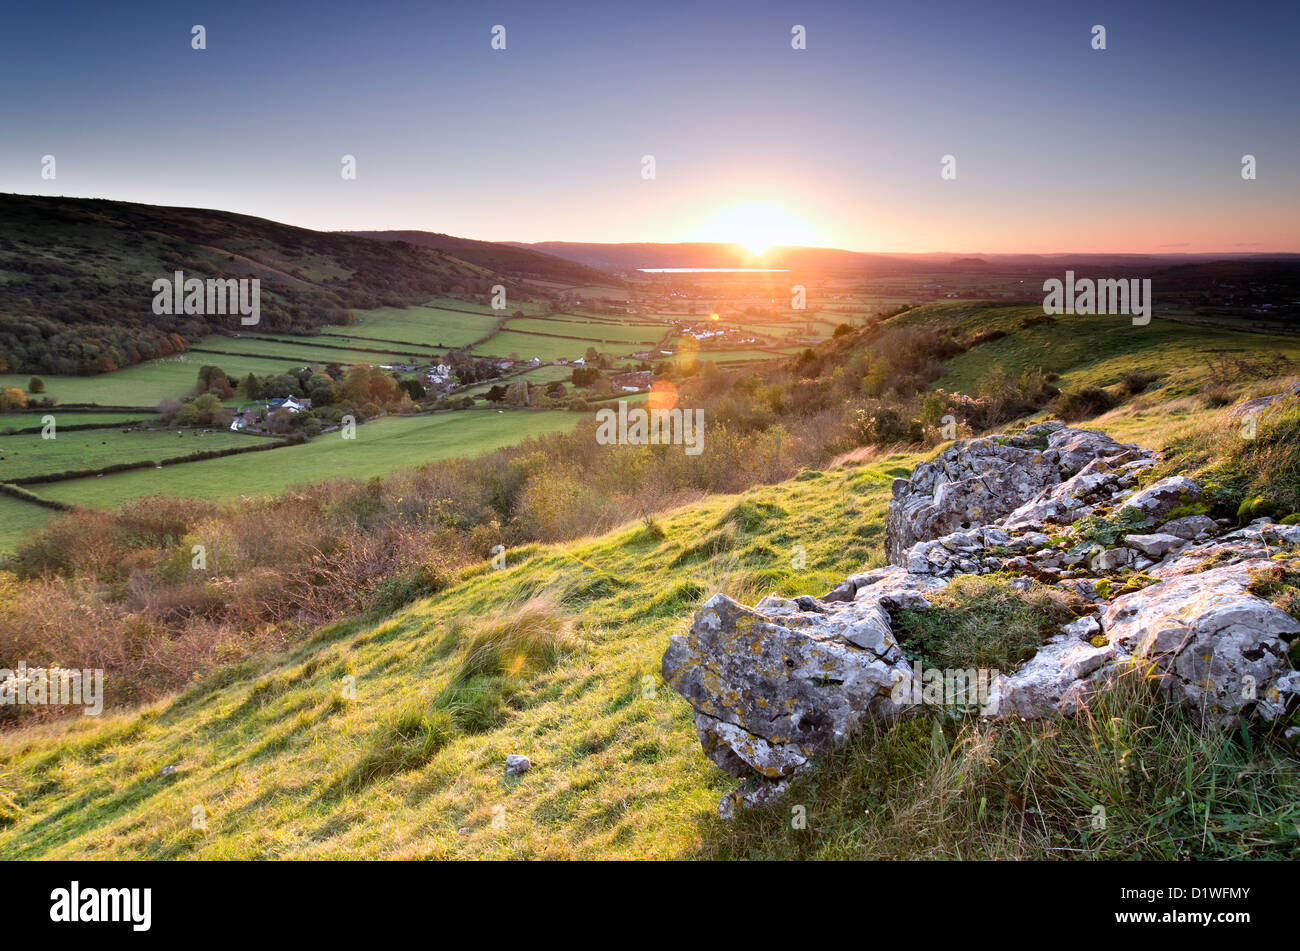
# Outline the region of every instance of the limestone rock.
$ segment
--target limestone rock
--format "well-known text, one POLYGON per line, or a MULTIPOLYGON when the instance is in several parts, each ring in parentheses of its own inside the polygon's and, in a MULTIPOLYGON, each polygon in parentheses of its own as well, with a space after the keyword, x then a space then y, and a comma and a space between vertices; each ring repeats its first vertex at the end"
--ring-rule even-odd
MULTIPOLYGON (((995 522, 1029 503, 1099 459, 1129 462, 1141 452, 1135 447, 1122 445, 1101 432, 1068 428, 1055 421, 1028 427, 1022 435, 959 440, 932 462, 917 465, 910 480, 896 479, 886 525, 886 553, 890 563, 903 566, 914 544, 995 522)), ((1020 528, 1034 521, 1026 514, 1016 524, 1020 528)), ((1100 467, 1091 474, 1102 475, 1100 467)))
POLYGON ((1182 547, 1186 544, 1186 540, 1176 535, 1163 533, 1152 534, 1129 534, 1124 539, 1124 545, 1152 558, 1158 559, 1170 552, 1182 547))
MULTIPOLYGON (((911 680, 912 673, 892 633, 886 604, 925 604, 919 589, 931 590, 942 583, 930 579, 912 585, 898 568, 851 578, 855 601, 827 601, 766 597, 752 610, 719 593, 699 609, 686 636, 673 636, 662 660, 663 678, 695 708, 695 726, 706 756, 737 778, 781 780, 797 773, 815 753, 829 750, 847 738, 866 715, 886 719, 899 711, 892 698, 895 688, 911 680)), ((723 802, 722 813, 771 793, 769 786, 752 786, 723 802)))
POLYGON ((1171 520, 1160 526, 1160 533, 1173 535, 1188 540, 1192 540, 1204 534, 1216 532, 1218 528, 1217 523, 1211 518, 1201 515, 1192 515, 1171 520))
POLYGON ((1254 699, 1287 669, 1287 641, 1300 634, 1300 623, 1283 611, 1245 590, 1250 580, 1248 565, 1242 563, 1181 575, 1116 599, 1103 612, 1102 623, 1108 642, 1145 663, 1153 662, 1164 677, 1164 687, 1182 698, 1215 721, 1231 725, 1243 711, 1254 706, 1254 699))
POLYGON ((1191 479, 1183 476, 1172 476, 1158 481, 1133 493, 1120 503, 1119 508, 1132 507, 1151 518, 1160 518, 1175 508, 1197 501, 1201 494, 1200 485, 1191 479))

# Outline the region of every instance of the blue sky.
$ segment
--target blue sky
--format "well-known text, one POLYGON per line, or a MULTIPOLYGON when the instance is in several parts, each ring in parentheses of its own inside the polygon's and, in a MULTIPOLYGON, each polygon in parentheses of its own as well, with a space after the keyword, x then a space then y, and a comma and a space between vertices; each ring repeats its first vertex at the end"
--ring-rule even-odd
POLYGON ((1300 251, 1300 70, 1296 65, 1300 5, 1293 3, 812 3, 327 3, 306 5, 241 3, 38 4, 6 11, 0 58, 3 89, 0 190, 223 208, 317 228, 416 228, 490 239, 619 241, 742 240, 750 227, 768 237, 873 251, 1300 251), (1241 155, 1257 156, 1258 180, 1241 180, 1241 155), (807 26, 807 50, 790 49, 791 25, 807 26), (207 27, 207 50, 190 49, 191 25, 207 27), (1107 26, 1107 50, 1089 47, 1093 24, 1107 26), (41 180, 41 156, 56 156, 57 180, 41 180), (944 154, 956 155, 957 179, 938 176, 944 154), (489 48, 494 24, 506 26, 507 49, 489 48), (339 175, 345 153, 358 159, 355 182, 339 175), (655 155, 656 179, 641 178, 641 156, 655 155))

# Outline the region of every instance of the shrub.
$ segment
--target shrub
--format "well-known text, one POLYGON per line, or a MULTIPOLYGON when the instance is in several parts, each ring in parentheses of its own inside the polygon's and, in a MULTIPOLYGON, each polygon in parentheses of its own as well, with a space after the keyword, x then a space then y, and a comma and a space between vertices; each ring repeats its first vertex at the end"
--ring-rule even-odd
POLYGON ((1071 422, 1099 415, 1115 407, 1118 403, 1116 397, 1105 389, 1094 386, 1088 386, 1075 392, 1063 391, 1057 398, 1054 409, 1061 419, 1071 422))
POLYGON ((1139 371, 1132 371, 1122 375, 1118 388, 1120 393, 1123 397, 1130 397, 1142 393, 1159 378, 1156 374, 1139 371))

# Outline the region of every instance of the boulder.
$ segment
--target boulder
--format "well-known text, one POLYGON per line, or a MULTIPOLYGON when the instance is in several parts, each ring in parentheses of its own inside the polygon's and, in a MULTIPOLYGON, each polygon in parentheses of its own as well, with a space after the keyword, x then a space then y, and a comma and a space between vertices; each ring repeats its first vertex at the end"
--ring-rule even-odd
POLYGON ((899 709, 890 698, 895 687, 911 678, 911 671, 893 636, 883 599, 911 603, 921 595, 901 584, 895 573, 864 582, 861 595, 879 585, 876 595, 851 601, 817 602, 815 610, 804 610, 792 599, 767 598, 751 609, 719 593, 699 609, 686 636, 673 636, 661 662, 664 680, 691 703, 702 747, 710 759, 733 776, 777 780, 793 775, 816 753, 829 750, 849 736, 864 716, 889 717, 899 709))
POLYGON ((1150 518, 1159 519, 1174 509, 1198 500, 1201 495, 1200 485, 1191 479, 1183 476, 1172 476, 1160 480, 1131 494, 1120 503, 1119 508, 1133 507, 1150 518))
POLYGON ((1233 407, 1228 413, 1229 417, 1238 418, 1250 416, 1258 416, 1277 408, 1280 402, 1290 397, 1300 396, 1300 382, 1294 382, 1281 392, 1242 402, 1233 407))
POLYGON ((1218 531, 1218 525, 1215 520, 1203 515, 1192 515, 1171 520, 1160 526, 1160 533, 1174 535, 1185 540, 1192 540, 1202 535, 1218 531))
POLYGON ((1162 533, 1152 534, 1129 534, 1124 539, 1124 545, 1157 560, 1166 554, 1184 546, 1188 542, 1177 535, 1162 533))
POLYGON ((1254 707, 1256 698, 1287 670, 1288 641, 1300 634, 1300 621, 1245 589, 1250 581, 1248 563, 1237 563, 1200 572, 1189 572, 1116 599, 1104 610, 1101 623, 1109 643, 1143 663, 1155 663, 1165 689, 1181 697, 1210 719, 1226 725, 1235 724, 1242 713, 1254 707))

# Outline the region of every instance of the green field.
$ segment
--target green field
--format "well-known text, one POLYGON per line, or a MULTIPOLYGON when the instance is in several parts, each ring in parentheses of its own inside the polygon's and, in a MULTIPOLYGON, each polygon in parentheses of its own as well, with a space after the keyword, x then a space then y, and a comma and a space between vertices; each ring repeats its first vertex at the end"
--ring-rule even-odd
MULTIPOLYGON (((349 326, 332 326, 324 328, 327 333, 350 337, 392 341, 432 348, 452 348, 465 347, 492 333, 506 313, 459 301, 449 301, 442 307, 433 301, 423 305, 401 308, 385 308, 353 311, 354 323, 349 326)), ((509 306, 508 312, 530 309, 526 306, 509 306)), ((383 346, 372 342, 367 346, 383 346)))
POLYGON ((1180 388, 1168 395, 1189 395, 1208 382, 1208 365, 1217 353, 1250 354, 1275 353, 1300 362, 1300 339, 1238 332, 1157 319, 1145 326, 1134 326, 1128 316, 1081 316, 1057 318, 1056 322, 1021 328, 1021 321, 1043 315, 1040 305, 987 308, 955 303, 929 306, 917 311, 916 319, 934 323, 937 318, 960 331, 957 335, 990 329, 1005 329, 1009 336, 974 347, 948 361, 945 375, 933 385, 948 391, 976 392, 981 379, 997 366, 1013 377, 1026 370, 1053 370, 1063 373, 1058 385, 1070 389, 1088 385, 1109 386, 1119 381, 1124 372, 1156 373, 1160 383, 1175 382, 1180 388))
MULTIPOLYGON (((279 361, 286 366, 337 363, 345 366, 358 363, 381 364, 397 361, 409 362, 413 356, 417 362, 427 363, 441 355, 432 349, 394 346, 389 348, 380 343, 370 343, 338 337, 304 338, 303 342, 288 343, 256 337, 242 337, 238 339, 223 340, 220 344, 205 344, 200 348, 209 346, 213 349, 279 361), (367 349, 344 349, 350 345, 367 349)), ((225 354, 201 353, 191 350, 191 359, 202 359, 222 365, 221 361, 229 359, 225 354)))
POLYGON ((115 464, 168 458, 192 453, 263 445, 263 440, 222 429, 207 433, 197 429, 179 430, 122 432, 112 429, 57 433, 54 439, 44 439, 38 434, 0 436, 0 483, 28 477, 49 475, 67 470, 103 468, 115 464))
MULTIPOLYGON (((306 362, 258 357, 234 357, 210 354, 188 354, 182 359, 173 357, 135 365, 104 375, 85 377, 42 376, 46 386, 45 396, 53 397, 60 403, 87 403, 128 406, 155 406, 164 398, 178 398, 190 392, 195 384, 200 366, 207 364, 219 365, 227 374, 238 377, 251 372, 263 375, 280 373, 306 362)), ((17 386, 25 392, 31 375, 0 374, 0 387, 17 386)), ((209 337, 198 345, 228 350, 227 344, 236 342, 224 337, 209 337)))
POLYGON ((93 508, 111 508, 133 498, 161 495, 214 499, 278 493, 295 485, 335 478, 368 479, 401 468, 457 457, 471 457, 542 434, 571 429, 580 417, 567 411, 505 412, 475 410, 420 416, 386 418, 357 426, 355 440, 343 439, 338 432, 324 434, 303 445, 154 469, 138 470, 96 478, 70 480, 36 487, 39 496, 93 508))
POLYGON ((599 351, 602 345, 580 340, 529 335, 504 331, 493 336, 490 340, 474 349, 475 354, 505 358, 513 354, 525 361, 536 357, 546 362, 561 358, 574 359, 584 356, 588 347, 595 346, 599 351))
POLYGON ((49 509, 0 493, 0 553, 12 551, 27 534, 43 527, 51 516, 57 513, 49 509))
MULTIPOLYGON (((507 323, 504 332, 529 332, 578 338, 593 338, 581 341, 588 346, 596 346, 599 351, 603 344, 627 345, 632 344, 652 346, 658 343, 669 328, 665 326, 632 326, 593 321, 564 320, 549 318, 510 319, 507 323)), ((496 341, 490 341, 486 346, 490 346, 496 341)))
POLYGON ((676 362, 695 360, 706 361, 723 361, 760 360, 781 359, 784 355, 798 352, 798 348, 787 348, 781 353, 775 353, 768 351, 753 349, 731 349, 678 351, 671 359, 676 362))
POLYGON ((38 412, 0 414, 0 431, 10 427, 21 429, 42 426, 42 418, 47 414, 55 417, 57 427, 90 424, 98 424, 111 425, 153 419, 150 414, 142 412, 92 412, 69 410, 63 410, 56 407, 38 412))

